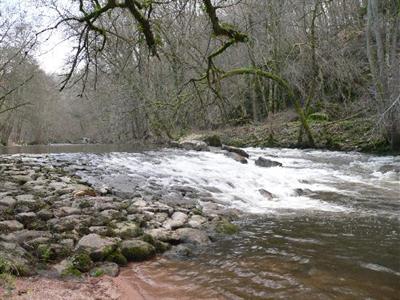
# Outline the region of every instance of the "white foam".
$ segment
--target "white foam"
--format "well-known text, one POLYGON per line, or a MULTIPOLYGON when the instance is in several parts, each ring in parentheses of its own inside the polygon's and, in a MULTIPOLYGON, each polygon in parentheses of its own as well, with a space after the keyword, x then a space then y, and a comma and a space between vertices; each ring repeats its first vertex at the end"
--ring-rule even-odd
POLYGON ((187 182, 191 185, 201 190, 204 185, 215 187, 222 192, 213 194, 218 200, 244 211, 255 213, 264 213, 279 209, 300 209, 339 212, 347 212, 351 209, 304 196, 297 196, 295 189, 308 189, 312 191, 322 191, 341 192, 334 187, 315 180, 331 177, 331 170, 324 168, 315 168, 311 161, 299 159, 302 166, 293 168, 295 162, 293 158, 287 159, 283 157, 273 159, 283 163, 285 167, 262 168, 255 165, 254 160, 263 151, 257 150, 247 164, 241 164, 219 153, 201 152, 166 151, 150 153, 151 158, 158 155, 159 159, 146 159, 146 155, 128 154, 112 154, 104 162, 110 166, 127 168, 131 174, 144 174, 147 178, 156 180, 161 185, 167 186, 181 182, 187 182), (260 194, 259 189, 265 189, 274 195, 273 200, 268 200, 260 194), (290 161, 289 167, 285 166, 290 161), (308 169, 304 166, 308 164, 308 169))

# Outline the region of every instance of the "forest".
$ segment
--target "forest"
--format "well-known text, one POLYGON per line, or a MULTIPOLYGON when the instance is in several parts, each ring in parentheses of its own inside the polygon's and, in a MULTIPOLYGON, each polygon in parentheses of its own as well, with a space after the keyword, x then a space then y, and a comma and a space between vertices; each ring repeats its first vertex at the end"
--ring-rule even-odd
POLYGON ((250 124, 257 125, 282 112, 292 111, 291 120, 300 120, 297 144, 314 145, 313 133, 308 124, 314 120, 348 120, 360 118, 369 122, 368 136, 399 150, 400 140, 400 72, 399 3, 395 0, 348 0, 257 1, 253 0, 229 1, 183 1, 74 1, 72 8, 64 1, 28 1, 30 6, 5 1, 1 6, 0 39, 1 54, 0 77, 0 139, 2 144, 78 143, 84 138, 95 143, 124 143, 134 140, 149 139, 158 140, 175 139, 193 130, 212 130, 227 126, 250 124), (47 74, 42 70, 35 57, 41 41, 39 37, 58 30, 74 45, 65 63, 66 67, 55 74, 47 74), (25 10, 40 7, 53 12, 53 25, 45 28, 24 17, 25 10))

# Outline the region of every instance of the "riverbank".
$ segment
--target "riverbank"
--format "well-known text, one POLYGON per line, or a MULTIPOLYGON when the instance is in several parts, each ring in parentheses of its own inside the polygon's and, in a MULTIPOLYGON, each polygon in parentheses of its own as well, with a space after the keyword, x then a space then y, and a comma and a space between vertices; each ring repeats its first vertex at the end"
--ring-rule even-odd
MULTIPOLYGON (((13 295, 16 281, 14 276, 33 276, 33 282, 54 278, 66 279, 71 278, 96 278, 104 275, 117 277, 121 267, 127 266, 129 262, 143 261, 162 254, 171 257, 187 257, 193 255, 202 247, 208 246, 219 234, 232 233, 238 229, 230 221, 238 217, 236 212, 214 203, 210 197, 203 205, 193 199, 172 199, 167 203, 156 200, 154 195, 128 194, 115 195, 108 187, 95 187, 77 175, 71 163, 62 163, 44 156, 37 157, 33 156, 20 155, 0 157, 0 286, 4 295, 13 295)), ((182 194, 192 194, 190 189, 179 189, 182 194)), ((85 280, 90 285, 94 280, 85 280)), ((28 279, 24 284, 31 286, 28 279)), ((79 164, 77 168, 85 167, 79 164)), ((60 289, 64 289, 61 283, 60 289)))
MULTIPOLYGON (((367 153, 376 154, 395 155, 400 153, 391 151, 389 143, 383 137, 379 132, 372 118, 358 117, 340 119, 331 121, 324 115, 316 115, 309 123, 315 142, 314 148, 339 151, 357 151, 367 153)), ((307 144, 298 144, 299 126, 300 124, 294 113, 290 112, 278 113, 269 117, 266 122, 254 124, 248 124, 240 126, 226 126, 214 130, 204 131, 194 131, 187 135, 211 136, 215 135, 219 137, 224 144, 240 147, 263 147, 286 148, 308 148, 307 144)))

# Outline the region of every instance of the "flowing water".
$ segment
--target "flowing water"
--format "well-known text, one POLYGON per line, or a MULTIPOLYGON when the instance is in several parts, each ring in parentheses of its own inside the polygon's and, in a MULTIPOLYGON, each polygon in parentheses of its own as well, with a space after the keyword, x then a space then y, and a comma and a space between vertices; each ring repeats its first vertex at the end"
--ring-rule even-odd
POLYGON ((144 151, 139 153, 117 152, 99 154, 89 153, 70 153, 39 155, 22 155, 23 159, 33 159, 51 161, 55 164, 69 164, 89 181, 98 186, 106 185, 118 193, 145 195, 162 199, 169 197, 195 197, 202 201, 211 196, 222 205, 249 213, 247 217, 238 222, 242 229, 238 235, 224 238, 201 250, 200 254, 192 258, 183 260, 159 259, 142 265, 143 274, 136 269, 136 274, 151 287, 153 283, 161 280, 171 285, 186 286, 193 298, 268 299, 400 299, 400 180, 398 171, 400 167, 400 157, 383 157, 360 154, 310 150, 278 149, 252 149, 246 149, 250 154, 249 163, 244 165, 236 162, 220 153, 173 150, 144 151), (260 156, 283 163, 283 167, 263 168, 255 165, 254 160, 260 156), (259 190, 267 190, 273 195, 273 199, 266 199, 259 190), (177 194, 183 187, 192 192, 190 196, 177 194))

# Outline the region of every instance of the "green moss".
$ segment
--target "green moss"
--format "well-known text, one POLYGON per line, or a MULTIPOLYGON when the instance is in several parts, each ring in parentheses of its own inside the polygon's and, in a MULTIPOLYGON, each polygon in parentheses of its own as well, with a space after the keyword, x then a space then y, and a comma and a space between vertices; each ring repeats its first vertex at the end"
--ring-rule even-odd
POLYGON ((80 252, 72 256, 70 260, 72 267, 76 269, 81 272, 86 272, 90 270, 93 264, 93 263, 88 253, 84 252, 80 252))
POLYGON ((218 223, 216 230, 218 233, 231 235, 235 234, 239 232, 239 227, 225 219, 218 223))
POLYGON ((36 250, 37 251, 37 255, 39 258, 40 259, 45 262, 48 262, 54 259, 55 258, 55 254, 53 250, 50 246, 45 244, 42 244, 38 246, 36 250))
POLYGON ((154 239, 151 235, 147 234, 145 234, 140 238, 144 241, 154 246, 156 250, 157 251, 155 252, 162 253, 170 249, 171 245, 167 243, 154 239))
POLYGON ((205 142, 210 146, 215 147, 221 147, 222 145, 220 138, 218 135, 211 135, 206 137, 202 140, 205 142))
POLYGON ((82 274, 82 272, 78 270, 78 269, 71 265, 70 265, 62 272, 61 276, 66 277, 70 276, 75 277, 80 277, 82 274))
POLYGON ((116 263, 121 266, 127 265, 128 262, 126 257, 122 254, 120 250, 119 249, 115 251, 107 256, 105 260, 107 261, 116 263))
POLYGON ((141 261, 145 260, 154 256, 156 252, 156 250, 154 246, 148 243, 144 242, 140 243, 136 242, 133 244, 127 244, 123 245, 122 250, 122 254, 126 257, 128 261, 141 261))
POLYGON ((91 270, 89 274, 91 275, 89 276, 95 277, 99 277, 104 275, 105 273, 103 272, 105 271, 100 268, 95 268, 91 270))

